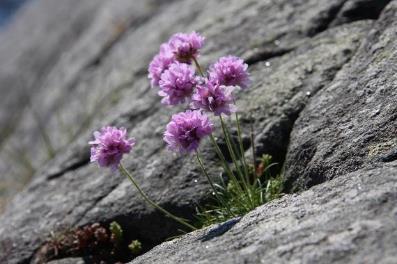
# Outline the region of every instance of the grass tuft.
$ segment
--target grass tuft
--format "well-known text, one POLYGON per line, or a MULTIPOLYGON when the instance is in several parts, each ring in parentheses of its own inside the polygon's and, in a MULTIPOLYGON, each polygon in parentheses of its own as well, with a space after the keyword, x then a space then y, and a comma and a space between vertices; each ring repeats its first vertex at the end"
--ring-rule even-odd
POLYGON ((223 222, 235 217, 244 215, 259 206, 272 200, 282 196, 283 186, 283 179, 281 174, 272 177, 270 168, 276 165, 272 160, 271 156, 267 155, 263 155, 258 166, 254 169, 253 165, 249 165, 249 174, 250 176, 249 183, 245 185, 249 188, 247 192, 241 192, 242 182, 235 183, 237 182, 230 181, 226 183, 222 179, 220 184, 215 184, 217 191, 217 195, 222 198, 223 204, 218 203, 215 198, 210 201, 210 203, 204 206, 200 206, 196 208, 197 214, 196 226, 203 227, 218 223, 223 222), (241 186, 236 186, 238 183, 241 186))

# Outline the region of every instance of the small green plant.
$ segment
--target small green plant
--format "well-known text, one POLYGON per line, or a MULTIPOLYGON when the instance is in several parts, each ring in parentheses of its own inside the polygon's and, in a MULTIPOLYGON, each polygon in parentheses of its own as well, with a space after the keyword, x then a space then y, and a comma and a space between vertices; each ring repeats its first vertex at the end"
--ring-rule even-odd
POLYGON ((249 177, 245 183, 241 181, 230 181, 226 184, 222 179, 220 184, 215 184, 217 191, 217 197, 221 198, 224 203, 220 203, 216 200, 212 201, 209 205, 197 208, 197 225, 202 227, 217 223, 222 222, 234 217, 243 215, 257 207, 282 195, 283 183, 281 174, 275 177, 271 177, 270 168, 277 164, 271 162, 271 155, 263 155, 258 167, 254 169, 253 165, 249 165, 248 173, 249 177), (241 190, 246 187, 246 191, 241 190))
POLYGON ((109 226, 109 230, 111 231, 112 235, 112 237, 116 243, 120 244, 122 242, 123 238, 123 231, 121 227, 117 222, 113 221, 109 226))
POLYGON ((130 243, 125 237, 122 227, 117 222, 113 221, 109 226, 103 224, 97 223, 73 229, 68 229, 61 233, 56 233, 52 232, 49 238, 38 252, 35 258, 37 263, 46 263, 51 260, 70 257, 83 257, 90 261, 88 263, 119 263, 119 261, 125 262, 130 260, 141 252, 142 248, 142 244, 138 240, 134 240, 130 243))
POLYGON ((138 240, 133 240, 129 245, 128 247, 133 255, 139 255, 141 253, 142 249, 142 245, 140 241, 138 240))

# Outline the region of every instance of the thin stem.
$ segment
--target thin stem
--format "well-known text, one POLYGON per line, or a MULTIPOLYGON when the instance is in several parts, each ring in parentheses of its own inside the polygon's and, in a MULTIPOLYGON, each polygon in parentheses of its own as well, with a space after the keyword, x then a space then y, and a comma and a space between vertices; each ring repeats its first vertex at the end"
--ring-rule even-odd
POLYGON ((215 186, 212 181, 206 170, 200 157, 199 151, 197 149, 196 151, 196 157, 199 164, 210 185, 213 191, 215 196, 219 203, 226 207, 226 208, 232 216, 233 214, 228 204, 225 203, 223 199, 219 196, 215 187, 215 186))
POLYGON ((252 151, 253 163, 254 171, 254 175, 257 176, 256 173, 256 160, 255 147, 254 130, 252 121, 250 125, 251 133, 251 141, 252 151))
POLYGON ((237 159, 234 152, 228 130, 223 119, 221 115, 218 117, 220 118, 222 130, 225 137, 226 144, 228 148, 230 155, 237 171, 240 177, 242 177, 242 175, 239 164, 238 165, 237 159))
POLYGON ((192 58, 195 65, 197 69, 202 77, 205 77, 201 67, 196 58, 193 56, 192 58))
POLYGON ((210 136, 211 141, 215 148, 215 150, 219 158, 221 159, 224 169, 227 173, 229 177, 234 183, 241 193, 243 191, 234 174, 230 168, 226 160, 215 139, 211 133, 210 136))
POLYGON ((167 216, 173 219, 183 225, 193 230, 196 230, 196 228, 180 218, 172 214, 158 205, 149 198, 142 190, 132 176, 125 168, 121 163, 119 166, 119 170, 121 174, 125 175, 132 183, 138 191, 145 201, 155 208, 162 212, 167 216))
POLYGON ((238 136, 239 145, 240 149, 241 157, 243 164, 246 180, 249 185, 249 176, 247 164, 245 156, 245 153, 243 145, 242 138, 241 128, 239 120, 238 113, 236 112, 235 114, 237 126, 238 136))
POLYGON ((240 167, 238 163, 234 152, 231 143, 230 137, 225 124, 221 115, 220 118, 222 128, 225 138, 228 149, 238 174, 241 179, 241 180, 243 183, 244 188, 245 188, 250 202, 252 206, 254 206, 253 205, 251 197, 251 193, 249 188, 241 171, 240 167))
POLYGON ((217 190, 216 190, 214 185, 205 168, 199 154, 198 149, 196 152, 196 157, 200 166, 200 167, 202 170, 207 179, 210 184, 211 188, 212 188, 215 195, 217 195, 217 190))

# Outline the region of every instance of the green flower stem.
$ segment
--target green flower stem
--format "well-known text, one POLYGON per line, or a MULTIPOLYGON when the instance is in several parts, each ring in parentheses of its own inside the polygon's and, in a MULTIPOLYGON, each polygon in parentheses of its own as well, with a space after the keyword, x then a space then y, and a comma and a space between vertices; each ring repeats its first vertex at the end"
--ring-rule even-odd
POLYGON ((192 58, 195 65, 197 69, 202 77, 205 77, 202 69, 196 58, 193 56, 192 58))
POLYGON ((227 161, 226 160, 215 139, 212 134, 210 134, 210 138, 213 145, 218 156, 221 160, 222 161, 222 165, 229 177, 234 183, 241 193, 242 192, 243 192, 239 183, 238 182, 238 181, 234 174, 230 168, 227 161))
MULTIPOLYGON (((214 186, 214 185, 211 180, 206 171, 200 158, 199 155, 198 151, 196 152, 197 156, 197 159, 203 172, 206 176, 213 190, 216 197, 221 204, 227 209, 230 214, 234 216, 234 215, 231 210, 229 205, 222 199, 218 196, 217 191, 214 186)), ((194 63, 197 69, 202 77, 205 77, 204 73, 199 63, 195 57, 192 57, 194 63)), ((223 157, 224 169, 228 172, 229 176, 232 175, 236 182, 237 184, 237 181, 231 171, 226 162, 224 158, 223 157)), ((213 138, 212 133, 211 136, 211 140, 216 144, 213 144, 217 147, 218 147, 216 143, 213 138)), ((219 150, 219 153, 223 156, 221 152, 219 150)))
MULTIPOLYGON (((244 159, 243 165, 247 176, 243 176, 243 175, 237 162, 230 139, 228 135, 226 127, 221 116, 220 117, 223 131, 228 148, 231 156, 235 165, 237 171, 242 181, 248 195, 249 200, 252 206, 253 203, 251 196, 251 192, 247 184, 248 170, 246 165, 246 161, 244 159)), ((223 155, 211 134, 211 140, 212 140, 219 157, 222 159, 224 166, 225 171, 229 174, 229 176, 235 183, 236 187, 240 192, 244 192, 241 187, 236 178, 230 169, 223 155)), ((202 69, 196 58, 192 56, 192 59, 198 71, 202 77, 206 77, 205 76, 202 69)), ((242 150, 242 144, 240 132, 240 127, 238 127, 239 131, 239 139, 242 150)), ((202 165, 198 155, 197 157, 199 161, 200 165, 202 165)), ((202 167, 204 174, 206 174, 204 167, 202 167)), ((218 192, 213 187, 215 194, 218 192)), ((241 156, 245 158, 243 152, 241 156)), ((210 182, 211 183, 210 178, 206 175, 210 182)), ((237 121, 238 123, 238 118, 237 121)))
POLYGON ((245 156, 245 153, 243 145, 242 138, 241 128, 239 120, 238 113, 236 112, 235 114, 237 127, 239 143, 241 155, 242 160, 245 174, 245 179, 248 184, 249 184, 249 175, 248 168, 245 156))
POLYGON ((245 180, 245 178, 241 171, 240 167, 238 163, 232 146, 230 137, 225 124, 221 115, 220 114, 220 119, 222 128, 225 138, 227 146, 236 169, 238 174, 242 181, 245 189, 248 195, 249 200, 252 206, 253 206, 252 197, 251 192, 245 180))
POLYGON ((196 150, 196 157, 202 171, 206 177, 213 191, 215 196, 219 203, 221 203, 229 212, 229 213, 233 215, 230 208, 228 204, 224 202, 224 200, 219 196, 214 184, 213 183, 204 166, 202 161, 198 150, 196 150))
POLYGON ((253 163, 254 177, 254 184, 256 185, 258 175, 256 173, 256 159, 255 148, 254 127, 252 122, 251 121, 250 130, 251 130, 250 132, 252 152, 253 163))
POLYGON ((223 119, 221 115, 218 117, 220 118, 222 130, 225 138, 226 144, 227 146, 233 162, 235 165, 236 170, 238 174, 242 179, 243 181, 243 176, 235 154, 235 150, 233 147, 232 142, 230 137, 229 132, 223 119))
POLYGON ((142 190, 132 176, 125 168, 121 163, 119 166, 119 170, 121 174, 125 175, 132 183, 146 202, 166 215, 176 221, 192 230, 196 230, 196 228, 180 218, 172 214, 158 205, 149 198, 142 190))

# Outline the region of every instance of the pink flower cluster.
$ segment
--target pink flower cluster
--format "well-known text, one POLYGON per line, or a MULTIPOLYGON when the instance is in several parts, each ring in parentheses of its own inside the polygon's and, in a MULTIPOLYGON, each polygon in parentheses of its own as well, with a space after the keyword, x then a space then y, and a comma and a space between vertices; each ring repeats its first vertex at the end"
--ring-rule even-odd
MULTIPOLYGON (((149 73, 148 76, 151 81, 151 87, 160 87, 159 95, 163 97, 162 103, 168 105, 176 105, 192 99, 192 96, 199 81, 194 68, 192 65, 192 60, 197 60, 199 54, 199 50, 204 46, 204 37, 195 32, 189 34, 179 33, 172 35, 168 42, 161 44, 159 53, 153 59, 150 64, 148 69, 149 73)), ((210 68, 208 74, 208 80, 200 86, 201 92, 194 95, 197 100, 200 95, 206 94, 203 92, 204 86, 208 90, 214 90, 213 85, 228 86, 239 86, 243 89, 249 87, 249 75, 247 71, 248 65, 240 58, 233 56, 227 56, 221 58, 214 64, 210 68)), ((202 98, 203 101, 212 101, 217 105, 217 109, 228 109, 230 104, 233 100, 225 100, 225 98, 231 99, 230 89, 227 89, 223 88, 216 88, 216 93, 210 93, 209 98, 202 98), (227 94, 222 96, 222 91, 227 94), (221 104, 227 104, 222 107, 221 104)), ((226 110, 223 114, 229 114, 233 111, 226 110)), ((218 116, 223 111, 215 111, 218 116)), ((205 110, 210 110, 207 106, 205 110)))
POLYGON ((149 66, 149 74, 148 76, 151 81, 151 86, 154 87, 158 86, 161 78, 161 76, 169 67, 175 60, 174 55, 171 51, 171 50, 167 44, 162 44, 160 47, 160 52, 153 59, 149 66))
POLYGON ((190 63, 192 58, 197 58, 199 53, 199 49, 203 46, 205 38, 195 32, 189 34, 179 33, 174 34, 170 39, 168 43, 170 48, 176 59, 181 62, 190 63))
POLYGON ((172 36, 168 42, 161 45, 159 53, 155 56, 149 66, 149 74, 148 76, 151 81, 151 86, 154 87, 160 86, 160 90, 158 94, 163 97, 162 104, 173 105, 185 102, 185 100, 191 96, 196 82, 195 69, 190 64, 191 60, 197 58, 199 54, 199 49, 204 45, 204 38, 195 32, 188 34, 178 33, 172 36))
POLYGON ((131 138, 128 139, 126 129, 107 126, 108 127, 104 127, 99 131, 94 132, 95 139, 88 144, 91 145, 91 162, 98 162, 100 167, 109 167, 114 170, 116 170, 121 161, 123 154, 128 154, 131 150, 135 143, 135 139, 131 138))
MULTIPOLYGON (((192 61, 199 67, 197 60, 200 50, 204 44, 204 37, 195 32, 189 34, 179 33, 173 35, 168 42, 161 45, 159 53, 155 55, 148 68, 151 87, 159 87, 159 94, 162 98, 162 103, 168 105, 176 105, 188 101, 191 109, 184 112, 173 115, 171 120, 167 126, 164 135, 164 139, 170 149, 177 152, 184 153, 195 152, 198 148, 201 140, 212 133, 213 125, 208 117, 204 112, 212 112, 215 116, 230 115, 237 110, 232 93, 237 86, 243 89, 248 87, 250 83, 249 75, 247 71, 248 65, 240 58, 233 56, 222 57, 217 62, 210 66, 206 76, 197 76, 192 61)), ((94 133, 95 140, 88 142, 91 146, 91 162, 98 162, 100 167, 108 167, 115 169, 119 166, 123 155, 130 152, 135 143, 134 138, 127 138, 126 129, 107 126, 94 133)))
MULTIPOLYGON (((175 105, 189 101, 191 108, 197 111, 190 111, 173 116, 165 132, 164 139, 171 150, 182 152, 191 152, 197 150, 199 141, 205 134, 196 135, 194 131, 205 128, 199 126, 203 123, 201 122, 196 122, 193 130, 190 121, 186 123, 182 122, 182 119, 191 119, 193 114, 197 120, 199 111, 211 112, 218 116, 222 114, 229 115, 237 110, 234 101, 232 93, 237 86, 243 89, 247 88, 250 83, 249 75, 247 71, 248 65, 240 58, 233 56, 227 56, 220 58, 217 62, 210 66, 207 76, 196 76, 196 72, 192 65, 192 60, 198 65, 197 59, 199 55, 199 50, 204 46, 204 37, 195 32, 188 34, 178 33, 173 35, 168 42, 161 45, 159 53, 155 56, 149 66, 149 77, 152 87, 160 87, 159 95, 163 97, 162 103, 168 105, 175 105)), ((203 113, 199 116, 207 120, 203 113)))
POLYGON ((224 57, 221 57, 215 64, 210 67, 209 74, 209 79, 214 81, 222 85, 231 86, 238 86, 244 89, 248 87, 250 83, 248 72, 247 73, 248 66, 242 59, 234 56, 228 56, 224 57))
POLYGON ((192 97, 192 101, 191 106, 195 109, 201 109, 209 112, 213 112, 215 116, 223 114, 228 115, 236 111, 236 107, 234 104, 234 99, 232 93, 235 88, 234 86, 227 86, 221 85, 216 82, 207 81, 203 84, 197 85, 195 92, 192 97))
POLYGON ((195 86, 196 82, 195 74, 194 70, 190 65, 176 62, 169 66, 169 69, 162 74, 162 78, 158 81, 161 88, 158 95, 163 96, 162 103, 170 105, 176 105, 185 102, 185 99, 190 97, 195 86))
POLYGON ((188 111, 179 113, 172 116, 171 120, 167 126, 164 135, 164 139, 167 144, 171 150, 182 153, 186 153, 194 151, 197 149, 202 138, 211 134, 213 129, 213 125, 210 121, 207 115, 203 114, 201 111, 195 110, 194 111, 188 110, 188 111))

